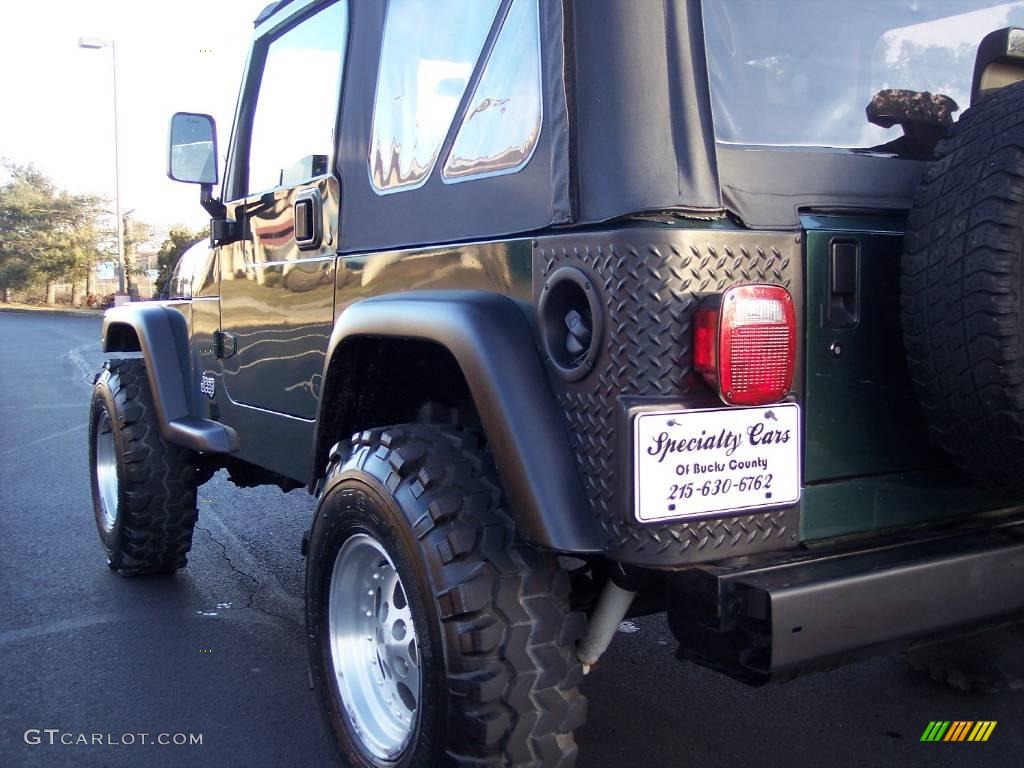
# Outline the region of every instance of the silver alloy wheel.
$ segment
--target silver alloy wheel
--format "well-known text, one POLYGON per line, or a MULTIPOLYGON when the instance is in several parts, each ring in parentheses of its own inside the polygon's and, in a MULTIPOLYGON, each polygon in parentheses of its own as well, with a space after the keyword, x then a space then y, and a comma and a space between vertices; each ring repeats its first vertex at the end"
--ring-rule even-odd
POLYGON ((375 758, 386 760, 396 758, 408 743, 418 721, 421 686, 418 645, 412 616, 404 588, 392 561, 380 543, 370 535, 360 533, 347 539, 338 552, 331 578, 328 602, 328 625, 331 656, 342 710, 366 751, 375 758))
POLYGON ((116 520, 118 504, 119 486, 117 471, 117 457, 112 422, 104 407, 100 412, 95 434, 95 470, 102 514, 101 523, 105 532, 112 531, 116 520))

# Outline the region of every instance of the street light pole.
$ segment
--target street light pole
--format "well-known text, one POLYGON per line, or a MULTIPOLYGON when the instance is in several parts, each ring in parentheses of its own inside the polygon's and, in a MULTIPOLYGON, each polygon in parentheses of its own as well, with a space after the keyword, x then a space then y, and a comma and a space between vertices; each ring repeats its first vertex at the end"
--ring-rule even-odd
POLYGON ((123 226, 121 208, 120 184, 119 147, 119 117, 117 71, 117 40, 111 41, 113 80, 114 126, 115 183, 115 199, 117 222, 118 259, 120 264, 118 280, 119 292, 123 294, 126 290, 126 274, 127 266, 125 258, 123 226))
POLYGON ((117 234, 118 282, 118 293, 126 293, 126 264, 125 259, 122 215, 121 210, 119 153, 119 120, 117 66, 117 40, 108 41, 94 38, 82 37, 79 40, 79 47, 89 49, 101 49, 107 47, 111 49, 112 57, 113 85, 114 135, 116 230, 117 234))
POLYGON ((135 257, 134 239, 131 235, 132 231, 129 227, 130 216, 134 213, 135 209, 130 209, 122 212, 122 238, 129 243, 129 246, 125 247, 122 259, 125 289, 130 295, 135 295, 137 292, 132 280, 128 279, 129 267, 127 260, 129 253, 133 258, 132 267, 135 267, 134 255, 135 257))

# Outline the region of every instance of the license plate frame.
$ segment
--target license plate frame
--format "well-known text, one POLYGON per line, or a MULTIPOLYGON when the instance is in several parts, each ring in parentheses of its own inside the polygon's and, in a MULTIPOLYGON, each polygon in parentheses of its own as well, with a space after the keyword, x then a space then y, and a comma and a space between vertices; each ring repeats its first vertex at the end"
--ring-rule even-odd
POLYGON ((766 406, 686 409, 672 408, 645 410, 634 413, 632 420, 633 519, 640 524, 659 524, 705 518, 723 517, 793 505, 799 502, 802 488, 801 415, 798 404, 785 403, 766 406), (766 443, 765 438, 770 431, 773 439, 766 443), (738 434, 739 444, 732 448, 738 434), (780 433, 788 433, 784 442, 780 433))

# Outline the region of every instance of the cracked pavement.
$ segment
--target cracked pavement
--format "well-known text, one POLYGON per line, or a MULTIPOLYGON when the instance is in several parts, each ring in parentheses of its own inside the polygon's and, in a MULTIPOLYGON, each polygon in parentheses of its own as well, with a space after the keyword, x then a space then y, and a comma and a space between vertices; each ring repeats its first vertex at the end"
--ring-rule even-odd
POLYGON ((197 523, 195 530, 206 534, 214 544, 220 548, 222 557, 232 571, 253 582, 253 587, 249 592, 247 601, 245 607, 251 609, 260 585, 258 579, 254 576, 236 567, 232 562, 225 545, 212 534, 209 529, 203 527, 197 523))
MULTIPOLYGON (((99 350, 100 319, 0 312, 0 600, 0 766, 269 767, 334 765, 308 681, 303 620, 303 561, 298 548, 314 504, 304 490, 283 494, 275 488, 237 489, 221 473, 199 490, 199 520, 188 569, 172 577, 125 580, 107 569, 92 520, 86 446, 89 385, 104 356, 99 350), (22 739, 27 728, 56 728, 76 733, 203 733, 203 746, 31 746, 22 739)), ((1024 692, 991 697, 960 695, 907 672, 897 659, 881 659, 757 690, 674 660, 675 645, 662 618, 633 619, 582 686, 590 701, 588 722, 578 733, 581 768, 632 766, 1019 766, 1024 742, 1024 692), (920 734, 933 719, 998 720, 992 739, 986 744, 921 744, 920 734)))

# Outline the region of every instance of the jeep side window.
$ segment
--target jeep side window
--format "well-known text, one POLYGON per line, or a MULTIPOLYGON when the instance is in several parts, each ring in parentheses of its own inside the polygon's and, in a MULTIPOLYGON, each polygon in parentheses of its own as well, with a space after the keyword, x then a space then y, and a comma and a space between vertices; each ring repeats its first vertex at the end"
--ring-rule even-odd
POLYGON ((444 167, 444 181, 451 182, 515 172, 524 167, 531 157, 541 130, 542 116, 539 11, 537 0, 514 0, 483 71, 444 167))
POLYGON ((215 250, 210 247, 208 242, 204 240, 191 247, 196 250, 196 255, 193 261, 189 277, 190 283, 190 292, 193 297, 215 295, 217 290, 216 280, 217 276, 217 255, 215 250))
POLYGON ((190 298, 190 292, 187 288, 187 279, 183 272, 183 263, 187 261, 187 256, 183 255, 179 260, 167 282, 165 288, 166 297, 169 299, 185 299, 190 298))
POLYGON ((415 188, 425 183, 432 171, 495 18, 500 0, 477 0, 469 4, 456 0, 391 0, 388 5, 377 85, 368 171, 376 192, 386 193, 415 188))
POLYGON ((192 272, 194 264, 193 248, 190 248, 180 257, 167 283, 166 291, 169 299, 189 299, 192 295, 192 272))
POLYGON ((261 77, 249 144, 247 194, 251 195, 281 186, 293 186, 327 173, 333 138, 342 67, 342 56, 347 38, 347 3, 336 2, 291 28, 269 44, 261 77))

